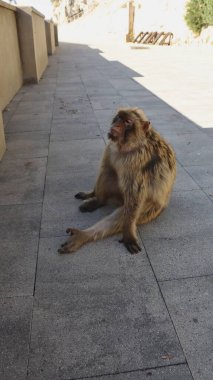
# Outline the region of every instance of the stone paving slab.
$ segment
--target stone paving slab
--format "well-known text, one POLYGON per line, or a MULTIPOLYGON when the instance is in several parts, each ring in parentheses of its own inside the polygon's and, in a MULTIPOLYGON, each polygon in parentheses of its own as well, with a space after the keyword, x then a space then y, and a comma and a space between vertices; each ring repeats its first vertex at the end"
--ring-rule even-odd
POLYGON ((211 188, 213 184, 213 163, 212 165, 198 166, 186 166, 185 169, 191 176, 199 185, 202 189, 209 188, 211 188))
POLYGON ((43 202, 43 195, 46 167, 47 162, 46 158, 34 158, 32 159, 21 159, 3 160, 0 164, 0 205, 15 204, 22 204, 39 202, 43 202))
POLYGON ((212 246, 213 248, 213 236, 204 237, 200 236, 188 235, 176 238, 161 238, 157 239, 153 238, 146 239, 142 230, 143 242, 149 257, 156 276, 159 281, 166 280, 190 277, 213 275, 212 246))
POLYGON ((208 165, 213 161, 213 157, 212 140, 204 133, 201 132, 196 134, 184 134, 177 136, 167 134, 167 139, 172 143, 175 149, 177 157, 181 163, 185 166, 193 166, 191 165, 200 166, 208 165))
POLYGON ((71 123, 68 121, 64 121, 56 124, 53 124, 51 134, 51 142, 56 141, 70 141, 84 139, 96 139, 100 137, 101 137, 101 133, 98 122, 97 121, 85 123, 84 122, 79 122, 71 123))
POLYGON ((171 366, 164 368, 155 369, 151 369, 143 371, 138 371, 136 370, 132 372, 119 374, 109 375, 99 377, 88 377, 81 380, 87 380, 85 379, 92 380, 98 379, 101 380, 145 380, 149 379, 154 380, 191 380, 193 379, 187 366, 183 365, 179 365, 177 366, 171 366))
POLYGON ((41 204, 29 204, 27 205, 16 205, 0 206, 0 236, 1 244, 0 267, 0 297, 10 297, 28 295, 33 295, 37 255, 41 214, 41 204))
POLYGON ((47 171, 47 175, 62 175, 67 176, 73 168, 79 170, 89 168, 93 169, 92 165, 99 163, 104 147, 105 146, 103 140, 96 138, 98 139, 82 140, 76 140, 64 142, 59 141, 55 142, 56 141, 52 142, 50 147, 47 171), (77 156, 79 158, 76 160, 77 156))
POLYGON ((182 166, 177 162, 177 173, 176 180, 174 186, 173 191, 184 191, 199 190, 200 188, 199 186, 182 166))
POLYGON ((48 153, 49 139, 49 134, 45 132, 38 132, 13 133, 6 134, 6 138, 7 150, 5 156, 5 160, 13 158, 13 159, 24 158, 36 158, 47 157, 48 153))
POLYGON ((161 288, 169 310, 188 361, 194 380, 201 380, 199 379, 211 380, 213 371, 212 338, 212 332, 213 324, 212 320, 213 306, 213 276, 207 277, 200 277, 174 281, 167 281, 160 283, 161 288))
POLYGON ((66 174, 63 176, 56 176, 52 175, 47 177, 45 190, 42 219, 41 228, 41 236, 56 236, 65 235, 65 232, 68 227, 78 227, 85 228, 95 223, 112 211, 112 207, 107 207, 96 210, 94 213, 81 213, 78 208, 81 202, 74 197, 75 194, 80 191, 89 191, 93 188, 96 176, 98 166, 97 162, 94 166, 90 165, 87 170, 89 171, 81 170, 72 171, 71 178, 66 174))
POLYGON ((26 378, 27 367, 28 363, 29 343, 33 300, 32 297, 20 297, 16 298, 6 298, 0 299, 0 313, 1 317, 0 326, 0 351, 1 355, 0 368, 0 376, 2 380, 9 380, 14 379, 21 380, 26 378))
POLYGON ((194 236, 199 237, 208 237, 212 236, 213 220, 212 216, 213 208, 211 201, 207 198, 206 194, 198 190, 194 190, 192 191, 179 191, 173 192, 169 205, 160 216, 149 224, 139 227, 142 238, 162 238, 183 238, 189 235, 192 240, 194 236))
POLYGON ((32 331, 31 352, 29 366, 29 379, 39 379, 41 373, 43 379, 57 378, 73 378, 132 370, 136 368, 149 368, 155 366, 163 366, 186 362, 148 261, 143 251, 135 257, 129 255, 122 246, 111 238, 104 245, 100 242, 86 246, 78 254, 61 256, 54 254, 61 239, 42 239, 40 246, 32 331), (170 359, 165 359, 164 355, 170 355, 170 359))

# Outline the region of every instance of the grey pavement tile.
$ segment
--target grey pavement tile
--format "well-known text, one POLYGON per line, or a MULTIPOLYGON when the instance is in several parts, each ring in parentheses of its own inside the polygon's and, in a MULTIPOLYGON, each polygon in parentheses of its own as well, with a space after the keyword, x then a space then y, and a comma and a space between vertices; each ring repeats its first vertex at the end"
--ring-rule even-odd
MULTIPOLYGON (((205 134, 206 133, 210 138, 213 138, 213 127, 208 126, 210 127, 206 128, 203 130, 205 134)), ((213 125, 213 121, 210 123, 208 123, 212 126, 213 125)))
POLYGON ((56 84, 57 79, 56 74, 56 73, 55 71, 55 75, 49 76, 49 77, 45 75, 45 72, 44 74, 40 80, 39 84, 56 84))
POLYGON ((94 112, 97 120, 100 126, 101 130, 106 130, 108 131, 110 127, 113 117, 116 111, 117 110, 95 110, 94 112))
POLYGON ((76 94, 80 95, 85 93, 85 86, 81 83, 83 82, 80 82, 76 83, 61 83, 57 84, 56 94, 58 95, 63 94, 76 94))
POLYGON ((47 113, 45 112, 41 113, 37 112, 34 113, 30 116, 29 114, 22 112, 24 113, 18 114, 14 114, 11 119, 11 123, 17 124, 26 123, 24 122, 31 124, 38 124, 41 122, 50 122, 52 118, 52 113, 48 112, 47 113))
POLYGON ((65 119, 76 120, 86 120, 90 118, 94 118, 94 115, 92 107, 88 99, 86 99, 82 97, 77 97, 79 98, 71 100, 67 99, 66 100, 62 99, 59 99, 55 102, 53 114, 53 120, 59 120, 65 118, 65 119))
POLYGON ((128 99, 132 99, 133 97, 136 101, 139 98, 144 99, 152 97, 152 98, 156 96, 149 90, 142 86, 137 86, 137 87, 132 89, 128 89, 128 87, 125 89, 120 89, 119 92, 120 95, 128 99))
POLYGON ((82 85, 82 80, 81 78, 76 71, 72 72, 70 71, 66 71, 66 73, 62 72, 61 75, 58 75, 57 82, 57 88, 60 87, 60 88, 63 87, 63 88, 72 87, 72 85, 76 86, 77 84, 82 85))
POLYGON ((68 105, 72 104, 79 105, 79 104, 89 102, 89 100, 87 94, 85 93, 81 95, 73 93, 66 92, 61 94, 56 94, 54 102, 54 106, 62 106, 64 103, 68 105))
POLYGON ((43 93, 42 90, 39 94, 39 92, 33 93, 35 92, 27 92, 27 93, 23 95, 22 101, 26 103, 30 102, 40 102, 44 101, 45 102, 47 101, 51 103, 52 102, 53 104, 54 98, 53 93, 51 92, 47 92, 43 93))
POLYGON ((185 362, 185 359, 153 275, 146 256, 142 253, 134 257, 128 254, 120 244, 116 244, 113 238, 95 244, 96 248, 88 245, 75 255, 57 256, 54 252, 59 244, 57 239, 52 240, 42 239, 40 249, 38 274, 37 278, 32 330, 31 351, 29 365, 29 379, 51 379, 70 378, 99 375, 108 373, 176 364, 185 362), (42 268, 48 265, 49 260, 49 268, 46 279, 42 268), (110 261, 113 271, 109 268, 110 261), (64 271, 64 283, 62 273, 64 271), (166 360, 167 355, 171 358, 166 360), (57 271, 57 262, 59 266, 57 271))
POLYGON ((98 379, 103 380, 145 380, 149 379, 154 380, 193 380, 189 369, 187 365, 182 364, 180 365, 168 366, 168 367, 153 369, 143 370, 145 371, 136 370, 126 373, 114 374, 110 375, 110 374, 103 376, 84 378, 81 380, 87 380, 85 379, 92 380, 98 379))
POLYGON ((49 93, 54 94, 54 93, 56 89, 56 84, 54 83, 50 83, 48 84, 44 83, 43 85, 41 81, 40 83, 32 85, 30 85, 28 90, 29 92, 38 93, 44 93, 42 94, 49 93))
POLYGON ((208 188, 204 189, 204 190, 206 194, 209 198, 212 203, 213 201, 213 186, 212 188, 208 188))
POLYGON ((6 129, 5 128, 6 133, 10 133, 29 132, 49 132, 51 127, 52 115, 52 114, 48 113, 44 113, 28 116, 30 115, 24 113, 19 115, 15 114, 13 115, 7 124, 6 129))
POLYGON ((199 126, 186 118, 179 115, 179 117, 174 120, 168 121, 170 120, 161 120, 161 116, 160 118, 159 116, 157 121, 157 111, 155 115, 150 119, 153 121, 153 126, 161 133, 165 135, 168 134, 174 134, 178 136, 182 134, 197 133, 200 131, 199 126))
POLYGON ((30 102, 28 101, 21 101, 16 109, 16 115, 23 114, 33 115, 37 114, 38 115, 42 113, 47 114, 52 114, 53 104, 53 97, 51 97, 51 100, 42 100, 36 101, 34 100, 30 102))
POLYGON ((28 159, 39 157, 46 157, 48 154, 49 138, 49 134, 45 132, 26 132, 22 133, 12 133, 6 134, 6 138, 7 150, 4 157, 5 160, 15 158, 30 158, 28 159))
POLYGON ((41 204, 30 204, 28 205, 12 205, 0 206, 0 240, 9 239, 19 239, 23 238, 25 239, 29 237, 34 237, 32 238, 38 237, 40 227, 41 211, 41 204))
POLYGON ((23 204, 27 203, 42 202, 43 198, 44 181, 45 177, 46 167, 46 158, 37 158, 29 160, 28 159, 4 160, 0 163, 0 205, 13 204, 21 203, 23 204))
POLYGON ((115 111, 119 108, 124 108, 129 106, 129 103, 123 97, 119 96, 110 96, 112 95, 106 96, 105 94, 101 96, 90 96, 90 99, 93 109, 96 110, 108 109, 113 111, 111 112, 117 112, 115 111))
POLYGON ((51 133, 51 142, 54 141, 65 141, 79 139, 90 139, 92 138, 97 139, 97 137, 101 138, 101 133, 98 122, 94 120, 95 121, 81 122, 77 122, 73 123, 67 122, 60 123, 54 122, 52 126, 51 133))
POLYGON ((212 215, 213 207, 210 201, 202 191, 196 190, 188 191, 173 192, 169 205, 167 207, 159 217, 150 223, 149 223, 138 228, 142 238, 163 238, 183 238, 187 236, 196 235, 197 237, 212 236, 213 220, 212 215))
POLYGON ((6 124, 5 132, 8 134, 12 133, 29 132, 45 132, 49 133, 51 128, 51 118, 52 117, 48 116, 49 117, 44 119, 40 118, 37 119, 37 115, 35 118, 27 120, 21 120, 17 121, 12 119, 8 121, 7 126, 6 124))
POLYGON ((199 133, 184 134, 177 136, 173 136, 172 134, 168 134, 167 137, 174 147, 177 155, 177 157, 183 166, 199 166, 210 165, 213 160, 213 155, 212 142, 206 134, 201 132, 199 133))
POLYGON ((103 83, 98 83, 100 84, 91 84, 89 87, 87 84, 86 89, 86 91, 89 97, 92 96, 98 96, 104 94, 110 96, 108 95, 114 96, 118 95, 117 90, 116 88, 112 87, 103 87, 103 83))
MULTIPOLYGON (((19 238, 15 241, 9 238, 7 239, 2 239, 0 246, 1 250, 0 263, 1 270, 0 275, 0 297, 33 296, 35 276, 37 255, 38 245, 38 238, 25 237, 19 238)), ((11 233, 13 232, 11 228, 11 233)))
POLYGON ((188 191, 193 190, 200 189, 200 188, 197 184, 191 177, 183 167, 177 163, 177 175, 176 180, 174 186, 174 190, 172 191, 188 191))
POLYGON ((32 297, 16 297, 14 298, 6 298, 0 299, 0 313, 1 317, 0 326, 0 378, 3 380, 21 380, 26 378, 28 361, 30 329, 31 327, 32 305, 32 297))
POLYGON ((139 84, 131 78, 128 78, 124 77, 126 78, 109 79, 109 81, 113 87, 119 91, 128 89, 129 90, 141 89, 141 85, 139 84))
POLYGON ((186 117, 178 112, 174 110, 170 107, 167 107, 167 111, 165 112, 159 112, 159 110, 155 109, 150 110, 146 111, 147 116, 148 116, 153 124, 153 126, 159 130, 160 131, 166 133, 171 133, 175 132, 178 136, 178 134, 194 133, 198 133, 201 131, 198 125, 191 120, 186 117))
POLYGON ((209 275, 213 274, 212 248, 213 244, 213 236, 204 237, 200 236, 198 237, 194 234, 190 235, 179 238, 162 238, 156 239, 154 238, 150 239, 143 238, 143 242, 152 265, 153 269, 158 280, 166 280, 190 277, 209 275))
POLYGON ((0 206, 0 249, 1 253, 0 258, 0 296, 13 296, 32 295, 34 286, 34 282, 38 245, 38 240, 40 228, 41 214, 41 205, 39 204, 22 205, 0 206))
POLYGON ((84 228, 90 226, 111 212, 112 212, 112 207, 104 207, 92 213, 81 213, 78 206, 82 203, 73 196, 80 191, 90 191, 94 186, 98 166, 97 162, 93 167, 94 168, 87 171, 83 170, 71 170, 69 175, 57 176, 52 175, 47 177, 46 181, 42 220, 41 231, 41 236, 59 236, 64 235, 67 228, 72 226, 84 228))
POLYGON ((212 165, 198 166, 189 166, 185 167, 186 170, 191 176, 195 181, 197 183, 198 183, 201 188, 213 188, 213 163, 212 165))
POLYGON ((81 140, 77 140, 62 142, 51 142, 50 147, 48 163, 47 170, 47 175, 57 175, 72 176, 72 170, 75 169, 80 170, 85 169, 93 171, 94 163, 96 167, 96 163, 100 161, 105 145, 102 139, 98 139, 81 140))
POLYGON ((173 321, 182 346, 194 380, 212 380, 213 366, 212 343, 212 337, 213 323, 212 319, 213 309, 213 276, 203 277, 172 281, 167 281, 160 283, 161 289, 165 298, 166 303, 173 321))

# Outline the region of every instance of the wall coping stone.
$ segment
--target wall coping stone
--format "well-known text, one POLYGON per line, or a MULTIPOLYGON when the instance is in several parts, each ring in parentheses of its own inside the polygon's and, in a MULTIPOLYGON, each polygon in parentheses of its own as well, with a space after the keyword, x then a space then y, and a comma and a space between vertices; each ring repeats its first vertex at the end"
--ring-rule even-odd
POLYGON ((22 10, 31 15, 33 13, 34 13, 45 19, 45 16, 43 14, 33 7, 18 6, 17 8, 21 9, 22 10))
POLYGON ((17 10, 16 7, 1 0, 0 1, 0 6, 6 8, 10 10, 15 11, 17 10))

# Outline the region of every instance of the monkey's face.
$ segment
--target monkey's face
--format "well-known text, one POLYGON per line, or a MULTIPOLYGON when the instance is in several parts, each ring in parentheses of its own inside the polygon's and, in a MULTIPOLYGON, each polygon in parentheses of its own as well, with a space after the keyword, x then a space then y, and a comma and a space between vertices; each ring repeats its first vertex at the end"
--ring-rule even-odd
POLYGON ((145 139, 146 133, 149 127, 150 122, 143 119, 143 113, 136 110, 127 109, 125 110, 120 110, 112 120, 112 124, 110 130, 108 134, 108 138, 114 142, 117 142, 120 146, 124 147, 124 146, 134 147, 140 143, 145 139))

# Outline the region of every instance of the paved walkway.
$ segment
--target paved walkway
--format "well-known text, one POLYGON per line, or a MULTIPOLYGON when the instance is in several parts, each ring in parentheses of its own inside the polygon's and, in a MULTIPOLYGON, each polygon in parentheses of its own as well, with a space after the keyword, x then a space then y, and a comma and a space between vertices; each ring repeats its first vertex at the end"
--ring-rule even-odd
POLYGON ((32 380, 82 379, 123 380, 212 380, 213 366, 213 170, 212 54, 212 49, 192 49, 155 47, 148 49, 133 49, 129 46, 106 46, 77 43, 61 43, 57 52, 49 61, 49 66, 39 84, 23 87, 4 114, 6 129, 7 151, 0 165, 0 234, 1 240, 0 269, 0 376, 1 380, 27 379, 32 380), (68 226, 88 226, 108 213, 109 209, 101 209, 90 215, 81 214, 78 210, 79 201, 73 198, 76 192, 93 187, 111 116, 119 106, 142 106, 155 126, 174 145, 178 160, 178 177, 169 207, 157 220, 139 230, 143 249, 140 254, 132 256, 118 242, 118 236, 87 245, 76 254, 60 256, 56 251, 65 238, 65 231, 68 226))

